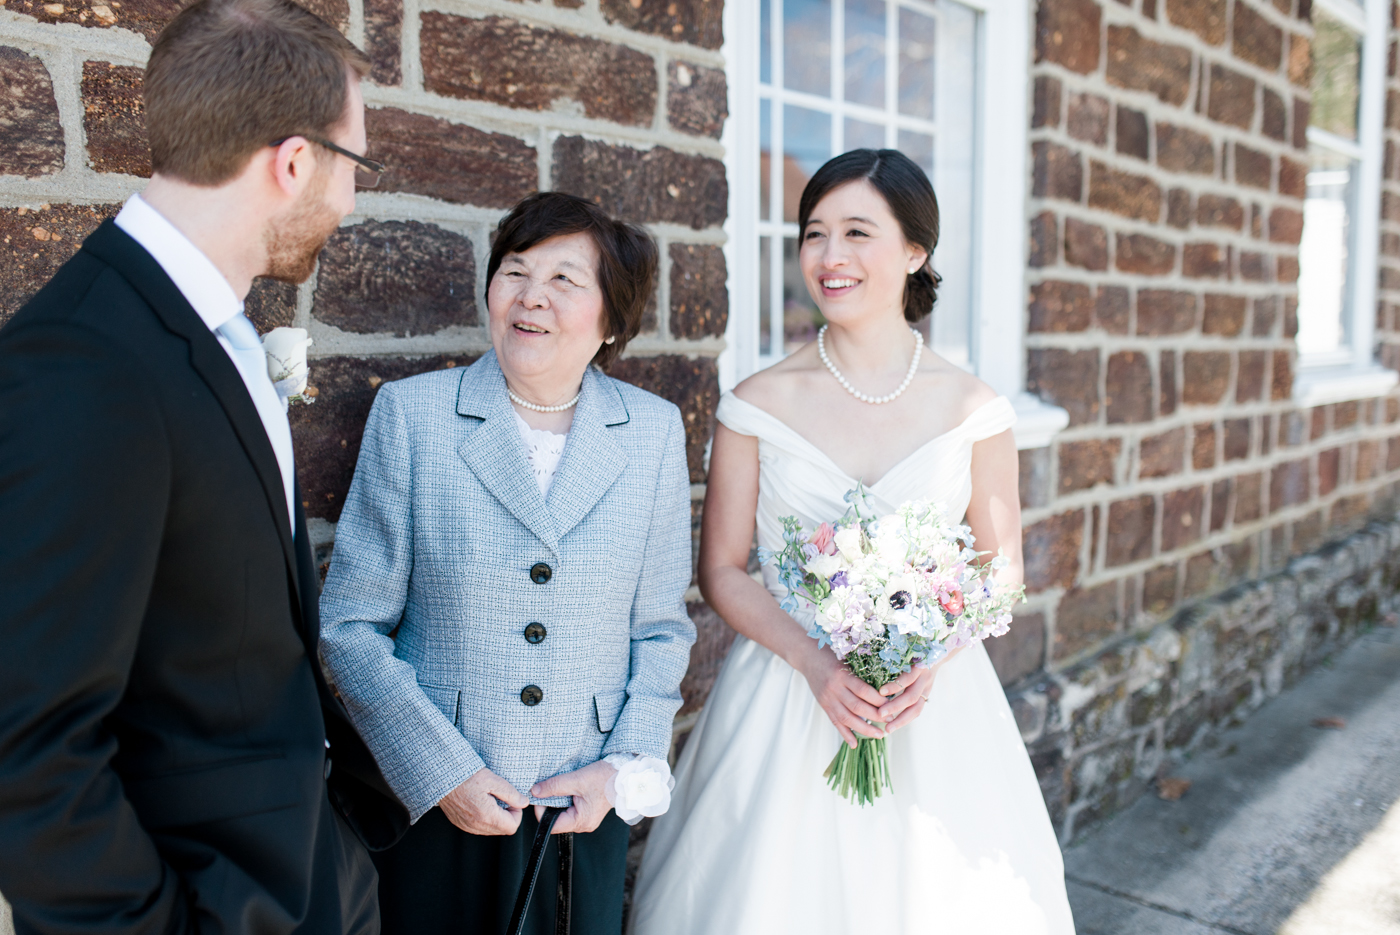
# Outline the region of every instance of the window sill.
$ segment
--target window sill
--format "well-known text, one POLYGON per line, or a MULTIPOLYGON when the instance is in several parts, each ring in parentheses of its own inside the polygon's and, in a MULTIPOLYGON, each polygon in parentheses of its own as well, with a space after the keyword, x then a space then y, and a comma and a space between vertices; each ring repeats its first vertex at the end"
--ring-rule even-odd
POLYGON ((1362 364, 1322 365, 1300 361, 1293 388, 1293 401, 1300 407, 1311 407, 1333 403, 1374 397, 1386 394, 1400 382, 1400 374, 1371 362, 1362 364))
POLYGON ((1012 404, 1018 418, 1013 430, 1018 450, 1047 447, 1057 434, 1069 425, 1069 415, 1065 409, 1051 405, 1026 392, 1021 392, 1012 396, 1012 404))

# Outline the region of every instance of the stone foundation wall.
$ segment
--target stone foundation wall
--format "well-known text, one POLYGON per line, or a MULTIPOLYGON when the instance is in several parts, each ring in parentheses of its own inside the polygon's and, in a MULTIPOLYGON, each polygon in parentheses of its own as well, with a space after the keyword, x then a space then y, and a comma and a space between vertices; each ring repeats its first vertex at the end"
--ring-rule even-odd
POLYGON ((1281 572, 1230 589, 1155 626, 1123 638, 1086 661, 1033 679, 1010 692, 1010 700, 1062 839, 1067 842, 1087 824, 1130 803, 1176 760, 1188 755, 1217 729, 1236 722, 1370 626, 1395 624, 1400 605, 1400 521, 1381 522, 1288 563, 1281 572))

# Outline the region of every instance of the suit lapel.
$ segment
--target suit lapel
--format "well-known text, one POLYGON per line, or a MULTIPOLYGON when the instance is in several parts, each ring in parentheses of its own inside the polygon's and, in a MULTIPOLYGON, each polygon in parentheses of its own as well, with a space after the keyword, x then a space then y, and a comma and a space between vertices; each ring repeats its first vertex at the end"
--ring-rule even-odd
POLYGON ((189 343, 191 364, 219 402, 258 477, 273 518, 294 588, 299 612, 303 603, 297 570, 296 554, 280 469, 262 421, 237 369, 208 327, 153 257, 126 233, 108 219, 85 241, 83 249, 98 257, 126 279, 147 302, 168 330, 184 338, 189 343))
MULTIPOLYGON (((301 594, 310 595, 314 598, 303 603, 300 618, 302 640, 311 659, 319 659, 319 590, 320 578, 309 534, 307 521, 302 503, 302 494, 299 482, 294 482, 294 497, 296 520, 296 528, 294 537, 297 589, 301 594)), ((322 681, 322 675, 318 664, 315 668, 318 682, 322 681)))
POLYGON ((483 420, 459 447, 459 454, 487 490, 558 557, 560 552, 559 537, 529 466, 513 410, 508 398, 504 379, 492 350, 464 372, 459 387, 457 411, 460 416, 483 420))
POLYGON ((586 372, 580 398, 563 455, 548 498, 548 505, 557 533, 561 540, 588 514, 619 477, 627 465, 627 456, 610 432, 610 426, 627 423, 629 417, 620 394, 613 384, 590 367, 586 372))

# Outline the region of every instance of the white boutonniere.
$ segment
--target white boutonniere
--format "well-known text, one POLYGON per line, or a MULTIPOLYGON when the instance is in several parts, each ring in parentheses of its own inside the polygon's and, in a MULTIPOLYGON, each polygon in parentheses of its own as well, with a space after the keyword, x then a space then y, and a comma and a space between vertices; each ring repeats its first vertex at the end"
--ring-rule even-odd
POLYGON ((317 389, 308 384, 309 370, 307 359, 307 349, 313 342, 305 328, 278 327, 269 332, 263 339, 269 376, 285 407, 294 401, 310 404, 316 399, 317 389))

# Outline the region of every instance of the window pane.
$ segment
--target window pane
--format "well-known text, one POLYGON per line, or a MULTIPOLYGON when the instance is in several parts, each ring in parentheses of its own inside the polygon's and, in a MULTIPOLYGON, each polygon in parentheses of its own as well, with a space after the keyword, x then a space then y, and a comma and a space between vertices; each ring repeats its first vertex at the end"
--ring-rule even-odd
MULTIPOLYGON (((886 5, 884 0, 847 0, 845 7, 845 98, 849 101, 881 109, 885 108, 885 55, 886 5)), ((847 149, 854 148, 848 140, 847 149)))
POLYGON ((1304 207, 1304 225, 1299 251, 1300 266, 1297 346, 1302 355, 1338 350, 1346 340, 1343 312, 1347 303, 1350 218, 1357 162, 1314 146, 1310 152, 1311 167, 1307 177, 1307 192, 1304 207))
POLYGON ((880 125, 858 120, 847 118, 844 124, 844 146, 846 151, 863 148, 876 149, 881 149, 885 147, 885 128, 880 125))
POLYGON ((899 111, 907 115, 929 119, 934 118, 935 23, 932 18, 908 9, 900 9, 898 31, 899 51, 899 111))
POLYGON ((760 82, 767 84, 772 84, 772 41, 771 18, 771 0, 761 0, 760 17, 760 82))
POLYGON ((771 115, 772 105, 770 100, 762 99, 759 104, 760 128, 760 200, 759 211, 761 220, 768 220, 770 216, 772 136, 771 115))
POLYGON ((1314 70, 1311 84, 1312 102, 1310 124, 1349 139, 1357 139, 1361 49, 1361 38, 1319 7, 1312 10, 1315 33, 1312 47, 1314 70))
POLYGON ((772 304, 771 237, 759 237, 759 276, 760 280, 759 297, 759 353, 765 357, 772 353, 772 333, 771 322, 772 304))
POLYGON ((783 354, 790 354, 803 344, 815 339, 816 333, 824 320, 810 296, 800 269, 796 238, 783 238, 784 290, 783 328, 784 343, 783 354))
POLYGON ((799 202, 803 188, 817 169, 831 157, 831 115, 786 104, 783 111, 784 131, 784 145, 783 220, 796 223, 799 202))
POLYGON ((921 167, 932 180, 934 173, 934 139, 932 135, 901 129, 898 135, 898 149, 921 167))
POLYGON ((830 96, 831 72, 830 66, 831 46, 831 11, 830 0, 784 0, 783 7, 784 32, 783 37, 784 67, 784 83, 787 88, 825 96, 830 96))
POLYGON ((944 0, 937 7, 940 15, 936 54, 940 79, 936 88, 939 121, 934 147, 934 171, 932 177, 940 208, 940 239, 933 258, 935 270, 944 277, 934 311, 932 348, 946 359, 969 369, 973 369, 973 276, 974 272, 973 205, 978 182, 974 158, 976 85, 977 13, 967 6, 944 0))

